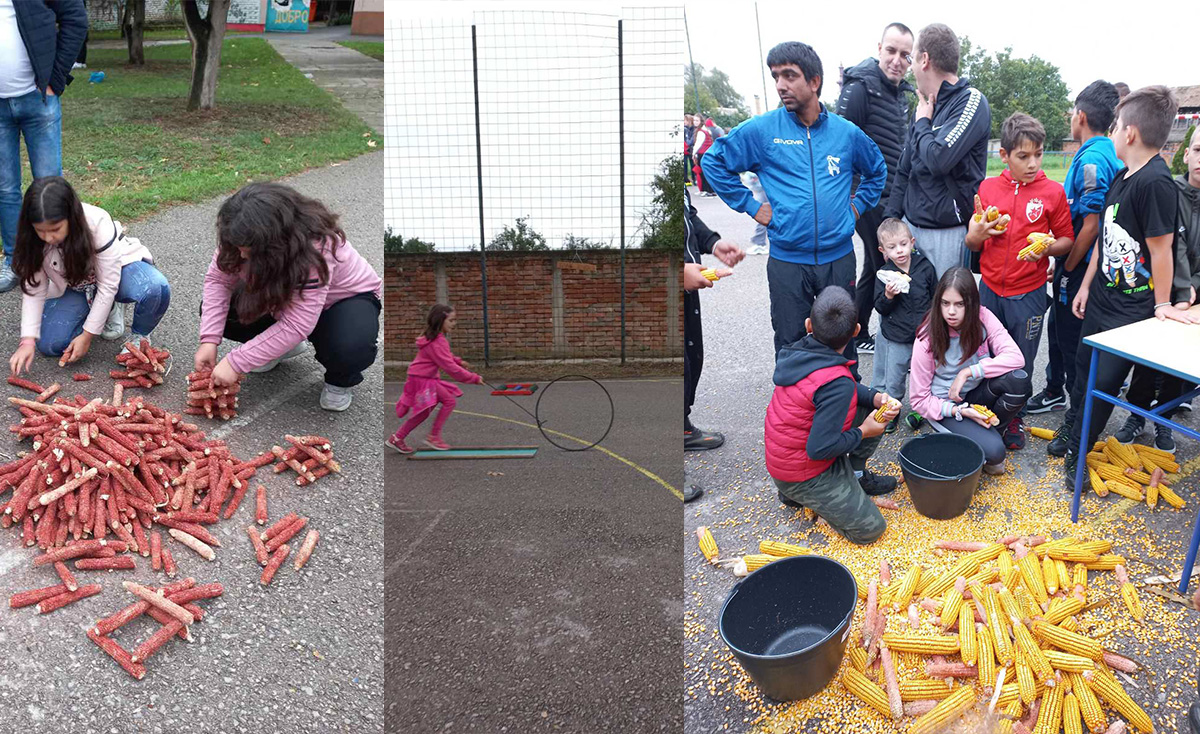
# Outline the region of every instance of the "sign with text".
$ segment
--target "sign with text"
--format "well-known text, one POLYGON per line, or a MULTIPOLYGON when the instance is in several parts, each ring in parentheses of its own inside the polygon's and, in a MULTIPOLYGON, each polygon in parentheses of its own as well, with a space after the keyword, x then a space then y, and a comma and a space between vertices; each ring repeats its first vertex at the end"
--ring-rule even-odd
POLYGON ((307 33, 310 11, 309 5, 312 0, 269 0, 266 25, 266 31, 307 33))

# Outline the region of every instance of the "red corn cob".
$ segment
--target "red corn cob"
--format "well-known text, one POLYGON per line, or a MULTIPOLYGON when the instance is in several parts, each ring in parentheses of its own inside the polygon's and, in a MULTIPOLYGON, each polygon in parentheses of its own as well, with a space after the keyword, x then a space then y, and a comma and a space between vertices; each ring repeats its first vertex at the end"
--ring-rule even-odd
POLYGON ((272 552, 279 547, 288 541, 297 534, 307 525, 308 517, 300 517, 284 528, 276 535, 266 542, 266 547, 268 551, 272 552))
POLYGON ((255 551, 256 558, 260 565, 266 565, 269 559, 269 555, 261 538, 255 527, 252 525, 247 527, 247 532, 250 538, 255 551))
POLYGON ((100 593, 102 588, 99 584, 89 584, 80 587, 75 591, 70 591, 62 593, 39 602, 38 605, 39 612, 43 614, 49 613, 74 602, 100 593))
POLYGON ((75 591, 79 588, 76 580, 67 566, 63 562, 59 561, 54 563, 54 568, 68 591, 75 591))
POLYGON ((37 383, 24 378, 10 376, 7 379, 8 384, 26 389, 38 394, 39 394, 46 389, 37 383))
POLYGON ((82 558, 75 561, 75 566, 77 570, 132 570, 136 568, 133 557, 128 555, 124 555, 111 558, 82 558))
POLYGON ((264 525, 268 519, 267 506, 266 490, 264 486, 260 484, 256 490, 256 520, 259 525, 264 525))
POLYGON ((137 680, 142 680, 146 673, 145 667, 132 661, 131 655, 112 639, 97 634, 90 629, 86 636, 91 640, 118 663, 128 673, 137 680))
POLYGON ((264 569, 260 579, 260 584, 264 585, 269 585, 278 569, 286 559, 290 551, 290 547, 286 544, 280 546, 272 555, 264 569))
POLYGON ((305 564, 308 560, 316 546, 320 536, 319 531, 310 528, 297 554, 294 564, 294 570, 299 571, 305 564))
POLYGON ((154 531, 151 535, 150 539, 151 561, 152 570, 156 572, 162 570, 162 540, 160 532, 154 531))
POLYGON ((75 373, 72 377, 73 380, 77 382, 84 381, 88 381, 92 379, 92 375, 84 373, 75 373))
POLYGON ((26 607, 69 591, 63 583, 51 586, 14 593, 10 598, 10 608, 14 609, 26 607))
POLYGON ((263 541, 267 541, 277 535, 300 517, 294 512, 289 512, 264 531, 261 536, 263 541))
POLYGON ((177 570, 175 562, 169 548, 165 546, 162 549, 162 558, 164 570, 168 577, 174 578, 176 576, 177 570))

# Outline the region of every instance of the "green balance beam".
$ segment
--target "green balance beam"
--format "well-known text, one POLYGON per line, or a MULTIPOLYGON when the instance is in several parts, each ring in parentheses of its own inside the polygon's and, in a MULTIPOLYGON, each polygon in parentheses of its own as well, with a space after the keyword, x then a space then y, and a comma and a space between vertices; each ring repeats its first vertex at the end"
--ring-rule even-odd
POLYGON ((438 460, 471 459, 520 459, 533 458, 537 452, 537 447, 529 446, 512 446, 508 447, 460 447, 442 451, 429 449, 418 450, 408 456, 408 460, 438 460))

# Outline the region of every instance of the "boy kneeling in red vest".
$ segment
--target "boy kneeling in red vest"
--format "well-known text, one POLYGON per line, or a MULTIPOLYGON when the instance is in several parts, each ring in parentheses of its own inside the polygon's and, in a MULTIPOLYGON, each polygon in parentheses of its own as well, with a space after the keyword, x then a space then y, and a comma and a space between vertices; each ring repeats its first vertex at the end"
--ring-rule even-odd
POLYGON ((780 351, 774 375, 775 390, 767 410, 765 426, 765 463, 778 491, 780 501, 791 507, 809 507, 854 544, 868 544, 882 536, 887 523, 868 495, 883 495, 896 489, 896 479, 866 472, 866 462, 878 445, 887 423, 900 412, 898 401, 876 419, 875 410, 892 401, 889 396, 856 382, 841 351, 859 332, 855 302, 841 286, 829 286, 820 292, 805 323, 807 336, 780 351))

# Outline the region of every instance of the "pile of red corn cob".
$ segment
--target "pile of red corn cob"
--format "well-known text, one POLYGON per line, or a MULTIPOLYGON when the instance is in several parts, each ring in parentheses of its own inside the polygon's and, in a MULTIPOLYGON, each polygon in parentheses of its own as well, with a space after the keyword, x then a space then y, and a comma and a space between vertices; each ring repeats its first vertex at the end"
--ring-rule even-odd
POLYGON ((211 370, 188 373, 187 378, 188 386, 186 415, 203 415, 209 418, 218 418, 222 420, 229 420, 237 416, 238 396, 241 385, 240 379, 236 384, 219 387, 212 383, 211 370))
POLYGON ((304 436, 298 437, 288 434, 284 439, 293 446, 286 450, 277 445, 271 448, 271 454, 278 460, 274 467, 274 472, 278 474, 290 469, 297 473, 296 486, 305 486, 331 473, 340 473, 341 466, 333 457, 332 445, 328 439, 318 436, 304 436))
POLYGON ((118 381, 117 384, 124 388, 136 387, 149 388, 162 384, 166 370, 166 362, 171 356, 168 350, 152 347, 147 339, 142 339, 139 346, 127 341, 124 346, 127 351, 117 354, 116 360, 124 369, 110 371, 109 376, 118 381))

